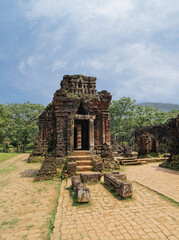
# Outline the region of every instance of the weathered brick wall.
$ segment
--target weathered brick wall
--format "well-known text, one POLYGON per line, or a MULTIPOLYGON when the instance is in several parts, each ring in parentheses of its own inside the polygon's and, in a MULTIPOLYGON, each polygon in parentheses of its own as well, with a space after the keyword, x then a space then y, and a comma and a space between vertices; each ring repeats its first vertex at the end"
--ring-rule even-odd
MULTIPOLYGON (((164 164, 160 164, 161 166, 175 168, 179 169, 179 114, 177 118, 170 119, 167 124, 164 124, 152 126, 142 127, 138 129, 137 130, 135 134, 136 135, 136 139, 139 139, 146 131, 150 136, 153 135, 159 143, 163 142, 166 144, 168 152, 171 153, 171 156, 168 161, 167 160, 164 164)), ((139 150, 140 152, 140 142, 138 142, 139 150)))
POLYGON ((159 145, 157 139, 153 136, 154 135, 148 132, 144 132, 143 134, 138 137, 138 156, 144 156, 152 153, 156 153, 158 156, 159 150, 159 145))
POLYGON ((106 91, 96 92, 96 78, 92 77, 83 76, 77 75, 65 75, 61 83, 61 89, 57 90, 54 95, 53 102, 49 104, 39 118, 39 135, 37 139, 36 146, 34 151, 31 156, 44 155, 48 152, 53 152, 57 156, 66 156, 70 151, 70 145, 71 125, 71 120, 70 116, 76 114, 80 105, 82 105, 84 110, 85 114, 90 115, 94 115, 97 117, 94 121, 94 144, 95 150, 101 149, 101 145, 106 144, 110 145, 110 130, 109 107, 111 99, 110 93, 106 91))

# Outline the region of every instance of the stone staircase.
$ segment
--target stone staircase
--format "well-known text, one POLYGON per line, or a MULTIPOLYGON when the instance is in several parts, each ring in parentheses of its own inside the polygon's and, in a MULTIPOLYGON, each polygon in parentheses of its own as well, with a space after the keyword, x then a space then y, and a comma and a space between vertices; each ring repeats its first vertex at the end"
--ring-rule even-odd
POLYGON ((123 165, 134 165, 141 164, 141 163, 137 161, 136 157, 127 157, 129 158, 124 158, 120 159, 120 164, 123 165))
POLYGON ((117 158, 120 162, 121 165, 135 165, 148 163, 144 160, 140 160, 135 157, 117 157, 117 158))
POLYGON ((167 157, 159 158, 144 158, 128 157, 116 157, 117 160, 120 161, 121 166, 122 165, 131 165, 146 164, 152 162, 160 162, 164 161, 168 159, 167 157))
POLYGON ((69 157, 70 158, 76 159, 75 160, 77 164, 77 175, 81 173, 82 172, 91 172, 93 168, 91 158, 90 151, 84 150, 80 150, 76 151, 73 151, 69 157))

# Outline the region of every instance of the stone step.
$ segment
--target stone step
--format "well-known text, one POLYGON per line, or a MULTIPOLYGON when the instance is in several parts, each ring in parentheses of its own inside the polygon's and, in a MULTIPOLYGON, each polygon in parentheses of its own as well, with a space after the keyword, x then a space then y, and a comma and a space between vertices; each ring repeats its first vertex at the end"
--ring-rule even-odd
POLYGON ((136 159, 133 159, 129 160, 120 160, 120 162, 136 162, 138 160, 136 159))
POLYGON ((74 151, 69 155, 74 156, 79 156, 90 155, 90 151, 86 150, 77 150, 79 151, 76 150, 74 151))
POLYGON ((153 162, 156 162, 168 160, 168 158, 166 157, 160 158, 156 157, 158 158, 140 158, 136 160, 141 161, 153 162))
POLYGON ((90 171, 92 170, 93 166, 77 166, 77 172, 90 171))
POLYGON ((78 167, 79 166, 91 166, 92 164, 92 162, 88 160, 82 160, 84 161, 80 160, 82 161, 76 161, 78 167))
POLYGON ((142 164, 147 164, 147 161, 140 161, 138 160, 136 161, 142 164))
POLYGON ((78 160, 82 161, 80 160, 91 160, 91 155, 78 156, 74 156, 71 155, 67 157, 70 158, 76 159, 76 161, 78 160))
POLYGON ((124 165, 134 165, 141 164, 141 162, 136 162, 138 161, 134 162, 126 162, 122 164, 124 165))
MULTIPOLYGON (((91 174, 95 172, 89 171, 82 171, 84 172, 82 173, 87 173, 91 174)), ((76 172, 76 175, 80 175, 82 172, 78 172, 80 171, 76 172)))
POLYGON ((116 157, 117 160, 132 160, 136 159, 136 157, 116 157))

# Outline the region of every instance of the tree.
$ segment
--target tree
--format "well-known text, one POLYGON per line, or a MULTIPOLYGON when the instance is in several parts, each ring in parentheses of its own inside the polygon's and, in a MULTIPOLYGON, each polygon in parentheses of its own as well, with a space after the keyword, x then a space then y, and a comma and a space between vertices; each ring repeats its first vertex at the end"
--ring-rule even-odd
POLYGON ((8 151, 10 140, 9 141, 10 130, 11 120, 10 115, 11 115, 7 107, 8 106, 6 106, 2 104, 0 104, 0 144, 2 144, 3 151, 6 152, 8 151))
POLYGON ((174 118, 179 114, 179 110, 174 110, 170 112, 164 112, 159 110, 158 108, 150 106, 145 106, 135 105, 135 101, 130 98, 124 97, 122 97, 122 98, 118 100, 112 101, 112 103, 109 110, 111 119, 111 133, 112 135, 117 137, 118 141, 123 143, 123 139, 129 143, 133 143, 133 141, 132 137, 135 131, 138 127, 147 126, 166 123, 170 118, 174 118))
POLYGON ((22 146, 24 152, 26 151, 26 147, 28 143, 34 141, 38 133, 38 128, 37 121, 39 116, 44 109, 44 106, 40 104, 33 104, 29 102, 25 102, 27 103, 20 104, 14 103, 16 104, 8 104, 8 107, 11 113, 12 123, 11 129, 12 128, 11 140, 16 146, 17 147, 17 151, 19 151, 19 146, 22 146))
POLYGON ((125 138, 128 142, 130 134, 132 133, 133 123, 133 118, 134 110, 135 106, 134 105, 135 101, 128 97, 123 97, 119 100, 113 100, 109 110, 111 119, 111 133, 118 138, 118 139, 123 145, 123 141, 125 138))
POLYGON ((25 153, 27 144, 33 142, 35 139, 38 133, 38 123, 37 125, 39 115, 41 114, 44 109, 44 106, 40 104, 33 104, 29 102, 25 102, 27 103, 19 104, 15 103, 15 104, 2 105, 1 103, 0 108, 0 142, 3 146, 3 150, 8 147, 9 143, 16 147, 18 152, 20 146, 22 149, 25 153))

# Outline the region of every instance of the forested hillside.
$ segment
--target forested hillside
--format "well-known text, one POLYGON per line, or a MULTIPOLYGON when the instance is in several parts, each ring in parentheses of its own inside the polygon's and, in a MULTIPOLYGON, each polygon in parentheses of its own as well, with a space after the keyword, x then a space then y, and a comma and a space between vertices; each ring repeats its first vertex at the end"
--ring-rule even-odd
POLYGON ((159 108, 159 110, 166 112, 169 112, 173 110, 179 110, 179 104, 163 103, 147 102, 142 102, 144 103, 139 103, 135 105, 146 106, 150 106, 154 107, 159 108))

